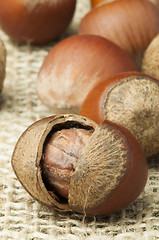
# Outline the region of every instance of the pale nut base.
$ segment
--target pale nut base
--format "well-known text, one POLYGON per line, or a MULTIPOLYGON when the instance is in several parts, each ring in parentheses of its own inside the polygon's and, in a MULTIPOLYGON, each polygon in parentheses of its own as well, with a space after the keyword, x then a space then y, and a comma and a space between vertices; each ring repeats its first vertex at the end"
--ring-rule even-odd
POLYGON ((143 72, 156 78, 159 79, 159 33, 152 41, 146 50, 143 58, 142 65, 142 72, 143 72))
POLYGON ((122 78, 122 82, 113 87, 107 95, 105 99, 104 108, 104 114, 106 119, 113 121, 127 128, 136 138, 141 145, 143 151, 147 156, 151 156, 159 152, 159 140, 158 136, 159 126, 159 84, 151 79, 144 77, 145 78, 140 77, 138 78, 131 77, 123 79, 122 78))

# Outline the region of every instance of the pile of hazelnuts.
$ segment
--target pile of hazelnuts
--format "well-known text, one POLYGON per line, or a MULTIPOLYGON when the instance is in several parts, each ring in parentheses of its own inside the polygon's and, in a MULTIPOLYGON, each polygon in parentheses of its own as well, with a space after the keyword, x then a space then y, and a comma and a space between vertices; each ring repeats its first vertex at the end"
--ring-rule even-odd
MULTIPOLYGON (((153 62, 147 61, 147 55, 150 56, 156 52, 156 48, 150 46, 154 39, 159 39, 159 2, 147 0, 116 0, 112 1, 100 0, 91 0, 91 10, 83 18, 79 27, 79 34, 67 38, 61 41, 52 48, 45 59, 39 71, 37 79, 37 94, 40 100, 58 114, 40 120, 29 126, 19 139, 15 147, 12 157, 12 165, 18 179, 31 196, 43 204, 60 211, 73 211, 89 215, 105 215, 113 213, 125 207, 137 198, 144 188, 147 180, 148 173, 147 162, 149 158, 159 153, 159 68, 158 61, 153 62), (152 49, 151 53, 147 54, 147 49, 152 49)), ((0 24, 3 30, 11 37, 19 42, 35 44, 43 44, 55 39, 65 30, 71 21, 75 10, 76 0, 17 1, 10 1, 0 2, 0 24)))

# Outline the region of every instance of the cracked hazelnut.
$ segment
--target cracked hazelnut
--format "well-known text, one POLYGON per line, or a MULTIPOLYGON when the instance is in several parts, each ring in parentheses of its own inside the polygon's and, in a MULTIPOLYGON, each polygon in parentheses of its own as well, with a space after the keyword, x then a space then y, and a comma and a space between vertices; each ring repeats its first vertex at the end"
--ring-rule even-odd
POLYGON ((43 119, 31 125, 22 135, 17 142, 12 158, 12 165, 18 178, 24 187, 35 199, 44 204, 60 211, 75 211, 81 213, 92 215, 103 215, 112 213, 125 207, 139 195, 145 186, 147 178, 147 165, 146 160, 137 141, 127 129, 109 122, 105 122, 99 125, 89 119, 76 115, 59 115, 43 119))

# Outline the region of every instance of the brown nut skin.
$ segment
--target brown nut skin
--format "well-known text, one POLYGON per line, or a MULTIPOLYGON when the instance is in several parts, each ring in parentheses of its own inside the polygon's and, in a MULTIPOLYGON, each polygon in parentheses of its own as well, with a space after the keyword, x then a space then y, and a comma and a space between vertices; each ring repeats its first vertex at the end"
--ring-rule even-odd
POLYGON ((37 94, 40 100, 45 104, 55 109, 62 109, 65 114, 67 109, 71 112, 77 113, 83 101, 88 93, 95 84, 118 73, 129 71, 137 71, 137 66, 127 53, 126 53, 116 45, 108 40, 99 36, 85 35, 77 36, 79 35, 65 39, 52 48, 45 59, 40 69, 37 80, 37 94))
POLYGON ((3 83, 5 78, 6 70, 6 49, 2 40, 0 40, 0 92, 2 91, 3 87, 3 83))
POLYGON ((134 72, 128 73, 119 74, 114 77, 110 79, 97 84, 87 96, 80 110, 80 114, 89 118, 93 120, 98 123, 102 123, 104 119, 114 122, 121 125, 125 127, 135 136, 137 140, 140 144, 142 149, 146 156, 146 157, 150 157, 159 153, 159 142, 158 138, 159 124, 158 120, 159 116, 158 106, 159 92, 159 80, 156 79, 143 73, 134 72))
POLYGON ((36 122, 27 129, 18 140, 12 158, 12 166, 19 180, 32 197, 44 204, 55 209, 62 211, 74 211, 90 215, 106 215, 117 211, 126 206, 136 198, 141 192, 146 184, 147 176, 147 164, 143 153, 138 143, 132 134, 126 129, 113 123, 105 121, 103 124, 99 125, 89 119, 76 115, 56 115, 36 122), (48 190, 43 180, 42 176, 41 161, 45 144, 47 144, 46 139, 53 128, 64 129, 66 124, 72 128, 72 123, 83 126, 86 129, 95 129, 89 141, 84 147, 81 155, 77 161, 74 174, 71 180, 70 185, 67 202, 63 202, 60 196, 56 196, 52 190, 48 190))
POLYGON ((82 20, 80 24, 79 30, 79 34, 93 34, 101 36, 106 38, 110 40, 115 43, 134 57, 138 59, 138 55, 142 54, 149 44, 153 38, 159 31, 159 9, 152 3, 146 0, 123 0, 121 1, 114 1, 107 4, 102 4, 102 5, 92 9, 82 20))
POLYGON ((70 186, 70 182, 74 173, 76 166, 76 164, 81 155, 83 148, 88 142, 94 130, 92 129, 84 129, 76 126, 75 128, 72 123, 72 128, 64 128, 59 131, 51 132, 47 140, 47 144, 45 145, 42 159, 41 164, 42 173, 43 179, 45 183, 48 187, 48 189, 53 189, 57 194, 66 199, 68 199, 68 195, 70 186))
POLYGON ((66 29, 70 22, 73 16, 75 10, 76 0, 57 0, 59 1, 51 0, 32 0, 34 1, 26 0, 5 0, 7 1, 0 0, 0 24, 2 28, 10 37, 19 42, 25 43, 29 43, 40 44, 48 42, 56 38, 66 29))

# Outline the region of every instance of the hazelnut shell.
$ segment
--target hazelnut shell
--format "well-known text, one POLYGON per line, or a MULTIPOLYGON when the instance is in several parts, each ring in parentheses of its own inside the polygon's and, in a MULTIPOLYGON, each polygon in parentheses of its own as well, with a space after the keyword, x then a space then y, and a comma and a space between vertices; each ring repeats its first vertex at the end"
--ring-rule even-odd
POLYGON ((100 215, 109 214, 119 210, 126 206, 138 196, 145 186, 147 178, 147 166, 145 157, 138 143, 131 133, 126 129, 113 123, 106 121, 99 126, 93 121, 83 117, 75 115, 60 115, 43 119, 30 126, 22 135, 16 145, 12 158, 12 165, 16 175, 24 187, 29 193, 34 198, 40 202, 48 206, 61 211, 74 211, 91 215, 100 215), (71 180, 68 199, 68 203, 62 203, 59 197, 58 197, 52 192, 48 191, 43 181, 42 176, 41 162, 45 140, 50 131, 57 125, 66 123, 67 122, 75 122, 79 123, 85 127, 94 129, 92 136, 90 138, 89 143, 85 145, 81 155, 77 163, 74 174, 71 180))
POLYGON ((135 137, 141 146, 142 149, 146 156, 147 157, 151 157, 159 153, 159 145, 158 134, 159 126, 158 122, 159 114, 158 110, 159 88, 159 80, 152 77, 143 73, 136 72, 130 72, 128 73, 119 74, 114 77, 102 82, 98 84, 90 91, 82 105, 80 112, 80 114, 91 119, 99 124, 103 122, 105 118, 106 119, 116 123, 123 126, 129 130, 135 137))
POLYGON ((79 30, 79 34, 93 34, 101 36, 106 38, 110 40, 115 43, 134 57, 138 59, 138 55, 142 54, 147 47, 151 41, 159 31, 159 9, 155 5, 148 1, 142 0, 124 0, 120 1, 114 1, 94 8, 89 12, 85 15, 80 24, 79 30))
POLYGON ((10 37, 19 42, 28 43, 40 44, 48 42, 56 38, 66 29, 70 22, 73 16, 75 10, 76 0, 44 0, 32 0, 34 1, 26 0, 8 0, 6 1, 0 1, 0 23, 1 27, 10 37))
POLYGON ((105 121, 97 127, 89 142, 89 146, 86 146, 81 157, 77 163, 75 174, 73 175, 70 187, 69 200, 68 200, 70 208, 78 212, 82 212, 91 215, 104 215, 116 212, 125 207, 138 197, 145 185, 147 180, 147 165, 145 157, 140 146, 132 134, 125 128, 109 121, 105 121))
POLYGON ((41 164, 40 164, 43 152, 43 147, 47 136, 50 132, 53 126, 57 124, 63 123, 66 121, 80 121, 84 125, 96 126, 96 123, 90 120, 86 120, 85 118, 74 115, 61 115, 57 116, 52 116, 38 121, 29 126, 27 130, 22 134, 17 143, 12 157, 12 165, 16 175, 19 180, 28 193, 35 199, 43 204, 56 209, 63 211, 70 211, 68 204, 61 204, 58 200, 57 196, 53 192, 49 192, 46 188, 42 178, 41 171, 41 164))
POLYGON ((52 48, 46 57, 40 69, 37 80, 37 95, 43 103, 54 109, 62 109, 62 112, 66 113, 66 109, 73 112, 79 112, 79 109, 88 92, 93 88, 96 83, 115 75, 115 74, 127 71, 137 71, 137 67, 129 55, 120 48, 117 45, 106 39, 98 36, 86 35, 77 35, 65 39, 52 48))

